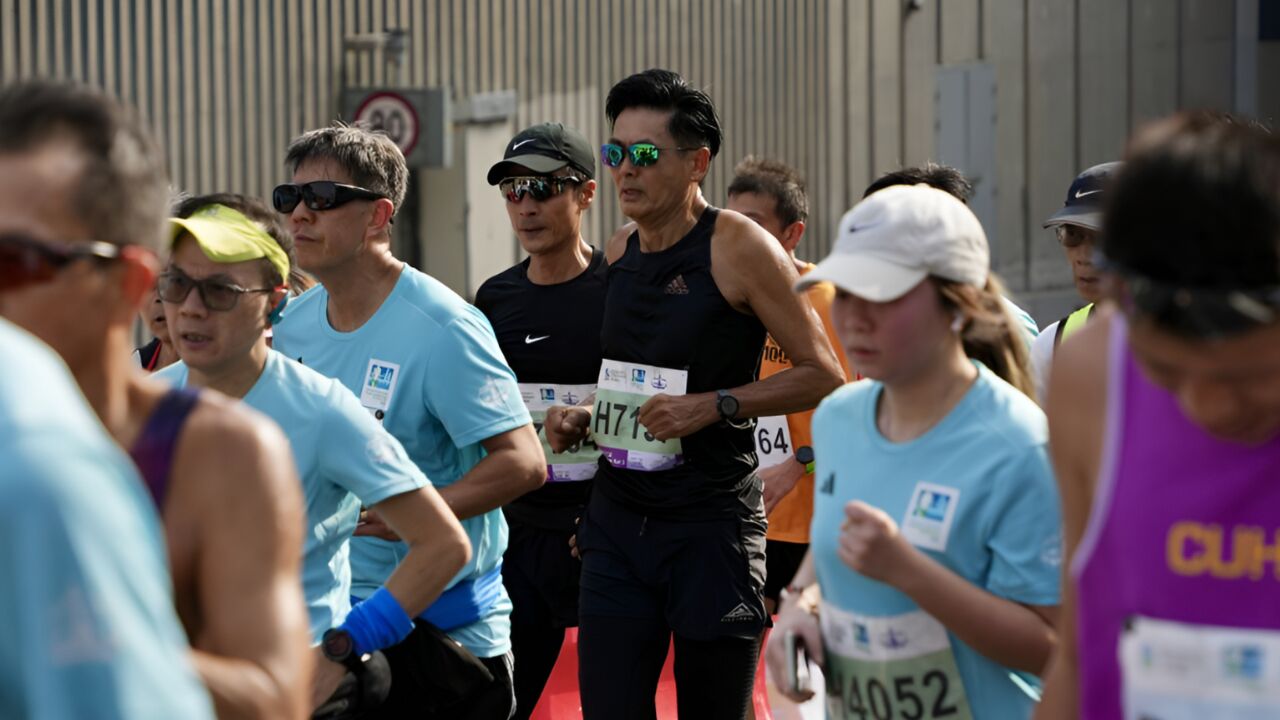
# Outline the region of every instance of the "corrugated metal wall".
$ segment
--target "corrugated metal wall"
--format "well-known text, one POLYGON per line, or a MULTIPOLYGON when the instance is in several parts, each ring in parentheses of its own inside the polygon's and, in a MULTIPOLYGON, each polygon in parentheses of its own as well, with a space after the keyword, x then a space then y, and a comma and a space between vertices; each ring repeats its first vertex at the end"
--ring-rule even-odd
MULTIPOLYGON (((607 138, 602 102, 612 82, 648 66, 669 66, 712 93, 725 123, 726 144, 705 187, 710 200, 720 204, 735 161, 750 152, 777 157, 800 167, 809 180, 814 217, 802 255, 822 255, 837 221, 875 174, 932 156, 935 65, 990 62, 997 73, 997 228, 999 269, 1015 288, 1044 289, 1066 284, 1061 256, 1038 222, 1059 204, 1068 181, 1080 167, 1117 156, 1130 126, 1188 104, 1232 108, 1243 90, 1235 86, 1235 3, 1231 0, 787 0, 230 0, 0 0, 0 82, 33 75, 73 77, 105 87, 141 107, 165 145, 176 184, 190 191, 234 190, 263 196, 282 177, 283 150, 291 136, 335 118, 344 36, 398 27, 409 31, 408 85, 452 87, 456 99, 491 90, 515 89, 519 98, 517 126, 554 119, 579 127, 591 139, 607 138)), ((596 243, 622 221, 606 178, 588 229, 596 243)), ((383 65, 366 54, 346 54, 353 85, 388 83, 383 65)))

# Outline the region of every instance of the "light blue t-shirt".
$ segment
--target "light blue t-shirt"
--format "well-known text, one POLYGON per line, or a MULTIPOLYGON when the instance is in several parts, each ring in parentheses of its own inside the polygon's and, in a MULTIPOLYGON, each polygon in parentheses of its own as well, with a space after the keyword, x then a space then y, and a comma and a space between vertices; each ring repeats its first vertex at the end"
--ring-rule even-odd
POLYGON ((188 643, 176 615, 161 530, 154 506, 134 467, 97 421, 61 360, 27 334, 0 319, 0 639, 0 718, 212 718, 211 701, 190 664, 188 643))
POLYGON ((1038 325, 1032 316, 1019 306, 1007 297, 1001 297, 1006 308, 1013 316, 1022 332, 1022 336, 1029 349, 1033 342, 1038 336, 1040 332, 1038 325))
MULTIPOLYGON (((356 397, 338 382, 270 350, 263 372, 242 401, 277 422, 289 440, 304 493, 307 521, 302 573, 313 641, 318 643, 325 631, 342 623, 350 609, 351 572, 349 562, 349 547, 362 503, 370 507, 391 497, 426 486, 427 480, 410 460, 399 442, 382 428, 360 404, 356 397)), ((155 374, 179 387, 187 385, 189 369, 180 361, 155 374)))
MULTIPOLYGON (((273 332, 275 349, 340 382, 358 395, 361 401, 404 446, 409 455, 437 488, 454 484, 484 457, 481 441, 531 423, 531 418, 521 399, 515 376, 504 360, 491 327, 485 316, 440 282, 406 265, 389 297, 363 326, 352 332, 337 332, 327 320, 328 293, 319 285, 293 300, 273 332)), ((507 546, 507 526, 500 509, 462 520, 473 549, 472 559, 450 583, 475 578, 496 568, 507 546)), ((372 538, 356 538, 352 544, 353 595, 366 598, 380 586, 404 555, 405 545, 372 538)), ((510 650, 510 602, 503 589, 502 599, 486 617, 448 634, 479 657, 494 657, 510 650)))
MULTIPOLYGON (((920 609, 909 597, 890 586, 860 575, 840 561, 836 553, 846 502, 857 499, 882 510, 898 523, 905 538, 953 572, 996 595, 1027 605, 1058 605, 1061 547, 1059 499, 1046 451, 1047 427, 1045 416, 1034 402, 979 364, 979 377, 958 405, 923 436, 905 443, 890 443, 878 430, 874 416, 883 385, 870 380, 841 387, 821 403, 813 419, 816 486, 810 545, 824 601, 849 612, 874 618, 901 617, 920 609)), ((1027 718, 1038 698, 1039 684, 1033 676, 1000 666, 947 633, 974 718, 1027 718)), ((868 633, 868 643, 901 644, 903 636, 882 630, 868 633)), ((926 705, 932 704, 938 684, 926 689, 918 676, 909 683, 920 689, 926 705)))

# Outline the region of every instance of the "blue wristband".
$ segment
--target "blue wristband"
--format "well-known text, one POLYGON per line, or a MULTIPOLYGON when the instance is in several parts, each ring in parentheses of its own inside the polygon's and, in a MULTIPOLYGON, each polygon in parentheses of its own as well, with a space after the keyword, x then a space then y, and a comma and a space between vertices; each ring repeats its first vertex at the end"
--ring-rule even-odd
POLYGON ((351 635, 355 645, 356 652, 361 655, 373 652, 397 644, 411 633, 414 628, 413 622, 395 598, 385 587, 381 587, 368 598, 352 607, 341 627, 351 635))

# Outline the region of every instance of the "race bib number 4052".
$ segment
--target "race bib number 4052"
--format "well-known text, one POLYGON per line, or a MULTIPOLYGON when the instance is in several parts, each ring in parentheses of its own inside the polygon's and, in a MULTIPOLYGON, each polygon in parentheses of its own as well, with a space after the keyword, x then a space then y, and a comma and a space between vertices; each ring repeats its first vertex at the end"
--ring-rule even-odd
POLYGON ((591 430, 595 442, 602 453, 614 467, 645 471, 657 471, 679 466, 683 461, 680 439, 660 441, 648 433, 639 420, 640 407, 650 398, 658 394, 686 395, 688 372, 684 371, 604 359, 599 376, 591 430))
POLYGON ((972 720, 972 715, 946 630, 938 621, 922 611, 887 617, 863 616, 823 603, 820 615, 826 658, 825 674, 828 717, 846 720, 923 720, 937 718, 952 720, 972 720))

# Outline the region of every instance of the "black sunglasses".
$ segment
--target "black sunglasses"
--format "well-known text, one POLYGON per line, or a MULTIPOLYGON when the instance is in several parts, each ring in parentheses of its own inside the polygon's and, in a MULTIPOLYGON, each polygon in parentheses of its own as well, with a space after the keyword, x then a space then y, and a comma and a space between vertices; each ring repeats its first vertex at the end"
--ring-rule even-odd
POLYGON ((519 203, 526 194, 530 195, 535 201, 542 202, 560 194, 568 184, 578 185, 583 180, 572 176, 555 177, 541 176, 525 176, 523 177, 510 177, 502 180, 499 184, 499 190, 509 203, 519 203))
POLYGON ((114 261, 120 257, 120 247, 99 241, 77 242, 43 241, 22 233, 0 234, 0 291, 14 290, 27 285, 49 282, 66 266, 78 260, 114 261))
POLYGON ((281 213, 291 213, 300 202, 313 211, 322 211, 335 208, 354 200, 371 200, 384 199, 385 195, 361 187, 329 181, 314 181, 302 184, 282 184, 273 189, 272 200, 274 209, 281 213))
POLYGON ((268 293, 284 287, 268 288, 245 288, 235 284, 214 278, 194 279, 174 268, 170 268, 157 279, 157 294, 164 303, 179 304, 185 302, 192 289, 198 290, 201 301, 208 310, 223 312, 233 309, 242 295, 250 293, 268 293))

